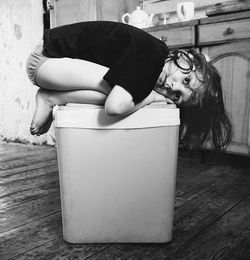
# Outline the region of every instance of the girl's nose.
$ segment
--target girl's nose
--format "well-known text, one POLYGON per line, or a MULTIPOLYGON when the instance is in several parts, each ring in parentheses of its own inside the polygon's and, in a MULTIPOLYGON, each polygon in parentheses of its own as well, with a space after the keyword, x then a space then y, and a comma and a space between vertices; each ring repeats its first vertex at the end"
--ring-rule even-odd
POLYGON ((167 79, 165 85, 166 88, 172 90, 173 90, 174 86, 173 82, 167 79))

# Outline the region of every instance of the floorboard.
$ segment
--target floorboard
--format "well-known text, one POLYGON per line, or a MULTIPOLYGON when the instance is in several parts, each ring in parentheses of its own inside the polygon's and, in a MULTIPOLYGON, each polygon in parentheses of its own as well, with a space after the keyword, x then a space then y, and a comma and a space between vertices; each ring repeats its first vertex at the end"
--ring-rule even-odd
POLYGON ((60 211, 61 207, 60 206, 60 197, 57 192, 55 193, 35 200, 29 201, 31 202, 21 204, 17 206, 10 207, 0 210, 0 234, 7 231, 21 226, 39 219, 60 211))
POLYGON ((13 169, 19 167, 27 166, 34 163, 35 162, 37 163, 49 160, 51 160, 53 157, 54 156, 49 153, 43 153, 42 155, 38 154, 24 157, 19 159, 6 161, 0 164, 0 171, 3 171, 9 169, 13 169))
POLYGON ((27 188, 28 189, 23 189, 17 192, 13 193, 0 197, 0 209, 9 208, 7 207, 15 206, 20 204, 25 203, 38 199, 42 197, 47 196, 53 193, 59 193, 59 184, 58 180, 53 176, 53 180, 55 178, 56 180, 54 181, 50 180, 46 180, 46 182, 44 178, 44 182, 39 185, 35 185, 27 188))
MULTIPOLYGON (((128 259, 171 259, 171 255, 176 252, 181 251, 183 247, 191 241, 215 222, 222 216, 228 212, 247 196, 249 193, 249 186, 247 174, 243 174, 244 176, 237 177, 236 173, 234 179, 230 173, 230 181, 218 183, 202 194, 196 197, 192 200, 190 200, 181 207, 177 208, 175 212, 174 233, 174 237, 171 243, 154 247, 146 252, 142 249, 138 250, 132 254, 134 255, 128 259)), ((127 259, 126 254, 124 254, 122 259, 127 259)), ((209 258, 192 258, 195 259, 211 259, 209 258)))
POLYGON ((227 260, 250 259, 250 162, 245 158, 226 156, 221 160, 208 158, 207 162, 201 163, 199 156, 185 153, 180 153, 178 161, 175 210, 174 235, 171 242, 160 244, 69 244, 64 241, 62 235, 62 227, 58 168, 55 148, 47 146, 36 146, 21 144, 0 142, 0 259, 24 259, 88 259, 93 260, 105 259, 109 260, 116 259, 144 260, 177 259, 202 259, 227 260))
POLYGON ((170 257, 175 260, 182 259, 192 260, 195 259, 242 259, 249 259, 250 253, 250 240, 249 242, 250 234, 250 196, 246 196, 236 205, 223 214, 218 220, 213 223, 211 223, 209 227, 202 232, 201 232, 183 248, 170 257))
POLYGON ((62 229, 61 216, 60 211, 56 213, 51 215, 34 221, 0 234, 1 241, 0 246, 0 250, 2 259, 9 259, 13 257, 21 254, 27 251, 42 245, 50 241, 62 236, 62 229))

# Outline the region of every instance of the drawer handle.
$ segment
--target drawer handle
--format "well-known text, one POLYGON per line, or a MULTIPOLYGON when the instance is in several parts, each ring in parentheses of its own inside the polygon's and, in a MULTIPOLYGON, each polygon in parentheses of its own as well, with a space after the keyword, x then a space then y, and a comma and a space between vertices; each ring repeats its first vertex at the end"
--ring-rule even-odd
POLYGON ((223 33, 224 36, 226 36, 230 35, 234 33, 234 30, 231 28, 227 28, 223 33))
POLYGON ((162 41, 165 43, 167 42, 167 37, 165 36, 161 36, 160 39, 162 41))

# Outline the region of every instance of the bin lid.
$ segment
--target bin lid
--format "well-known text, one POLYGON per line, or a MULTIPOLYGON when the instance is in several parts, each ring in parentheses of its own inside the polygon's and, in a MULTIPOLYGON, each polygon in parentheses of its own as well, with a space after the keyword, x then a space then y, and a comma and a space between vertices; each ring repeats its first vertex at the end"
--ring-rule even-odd
POLYGON ((106 114, 103 106, 94 105, 78 104, 74 104, 70 103, 65 106, 58 106, 54 111, 54 123, 55 127, 72 128, 99 129, 127 129, 148 128, 166 126, 175 126, 180 124, 179 111, 175 105, 163 103, 159 102, 148 105, 129 115, 123 116, 110 116, 106 114))

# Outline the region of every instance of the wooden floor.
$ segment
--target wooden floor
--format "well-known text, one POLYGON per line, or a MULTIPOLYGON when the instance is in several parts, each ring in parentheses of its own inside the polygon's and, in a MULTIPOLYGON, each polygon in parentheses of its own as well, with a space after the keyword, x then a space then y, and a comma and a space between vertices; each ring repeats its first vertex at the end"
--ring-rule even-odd
POLYGON ((81 244, 73 245, 65 242, 62 238, 62 229, 57 161, 55 148, 0 142, 0 260, 15 259, 21 260, 34 259, 117 259, 175 259, 189 259, 193 260, 218 259, 223 259, 227 260, 250 259, 250 159, 226 156, 220 160, 209 157, 205 163, 201 163, 198 156, 188 156, 182 152, 179 156, 177 178, 177 185, 174 230, 174 236, 171 242, 163 244, 81 244))

